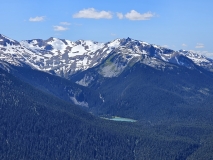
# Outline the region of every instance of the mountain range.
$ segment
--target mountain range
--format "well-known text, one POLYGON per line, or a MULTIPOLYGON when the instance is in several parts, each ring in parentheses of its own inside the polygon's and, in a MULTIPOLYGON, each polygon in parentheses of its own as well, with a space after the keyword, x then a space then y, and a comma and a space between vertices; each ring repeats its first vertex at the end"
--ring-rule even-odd
MULTIPOLYGON (((201 159, 209 159, 213 156, 210 151, 203 155, 204 150, 211 148, 213 144, 210 142, 213 136, 212 120, 213 108, 213 60, 204 56, 189 51, 181 50, 177 51, 131 38, 118 39, 105 43, 81 40, 74 42, 67 40, 55 38, 26 40, 19 42, 0 34, 0 60, 1 96, 1 103, 6 114, 2 114, 2 129, 3 136, 2 141, 6 147, 8 142, 6 123, 13 125, 12 116, 16 117, 17 122, 29 128, 35 127, 34 123, 39 121, 38 126, 43 124, 39 122, 43 120, 45 126, 57 124, 56 126, 63 134, 69 131, 58 126, 63 116, 67 117, 66 124, 71 123, 76 127, 76 132, 71 134, 74 138, 76 153, 71 149, 74 156, 71 158, 85 159, 85 155, 79 154, 82 148, 77 143, 82 143, 84 148, 91 148, 89 144, 95 142, 96 148, 92 148, 93 152, 88 151, 89 159, 103 159, 105 153, 103 147, 114 145, 116 151, 127 149, 127 155, 119 151, 117 155, 109 154, 108 159, 118 158, 120 154, 124 154, 121 159, 159 159, 159 154, 162 159, 201 159), (109 119, 114 116, 130 118, 138 122, 132 123, 107 121, 99 118, 109 119), (25 123, 30 114, 34 119, 32 124, 25 123), (80 142, 77 135, 81 135, 84 140, 80 142), (106 142, 96 143, 106 137, 106 142), (112 139, 108 139, 107 133, 112 135, 112 139), (86 144, 87 134, 90 143, 86 144), (38 118, 37 113, 41 114, 45 115, 38 118), (51 121, 45 122, 45 116, 51 121), (75 126, 79 123, 83 125, 79 127, 75 126), (114 144, 109 143, 113 138, 114 144), (13 110, 21 114, 16 115, 13 110), (20 123, 18 116, 22 117, 20 123), (123 148, 118 144, 122 142, 123 148), (124 139, 129 139, 127 144, 124 139), (20 107, 20 111, 15 107, 20 107), (53 120, 55 116, 58 120, 53 120), (100 129, 100 134, 96 133, 100 129), (133 130, 131 132, 124 130, 133 130), (105 137, 101 137, 102 133, 105 137)), ((38 140, 35 135, 47 136, 52 130, 43 131, 34 129, 31 136, 38 140)), ((44 153, 50 153, 45 147, 44 152, 39 151, 42 158, 49 157, 44 153)), ((33 144, 26 142, 21 151, 28 155, 24 150, 33 144)), ((13 149, 9 147, 6 155, 2 156, 4 160, 13 149)), ((57 137, 58 131, 54 131, 54 135, 50 134, 51 139, 57 137)), ((64 146, 60 141, 55 140, 53 144, 60 143, 64 146)), ((15 128, 19 134, 20 128, 15 128)), ((68 157, 67 150, 64 158, 68 157)), ((16 133, 11 130, 11 135, 16 133)), ((47 138, 48 144, 52 144, 47 138)), ((13 141, 19 145, 19 141, 13 141)), ((63 157, 56 153, 59 158, 63 157)))
POLYGON ((30 66, 31 68, 51 73, 63 77, 67 78, 76 73, 100 65, 109 55, 116 55, 120 58, 113 63, 105 66, 100 72, 105 77, 113 77, 117 76, 129 65, 134 65, 135 63, 140 61, 142 63, 152 67, 164 69, 167 63, 174 64, 180 66, 184 66, 191 69, 195 64, 207 70, 212 71, 213 67, 213 60, 201 55, 188 51, 181 50, 177 51, 140 41, 129 38, 125 39, 116 39, 110 42, 104 43, 80 40, 73 42, 69 40, 54 38, 52 37, 46 40, 39 39, 27 40, 18 42, 0 34, 0 59, 15 65, 20 66, 24 64, 30 66), (122 65, 119 63, 122 62, 122 65))
POLYGON ((213 60, 204 56, 184 50, 175 51, 164 47, 129 38, 125 39, 117 39, 110 42, 104 43, 80 40, 74 42, 67 40, 55 38, 50 38, 46 40, 39 39, 27 40, 19 42, 0 34, 0 58, 3 62, 2 67, 7 66, 6 63, 13 65, 7 68, 10 72, 35 86, 56 96, 73 103, 87 108, 95 114, 105 114, 125 116, 139 119, 144 112, 147 117, 145 110, 154 111, 150 109, 155 105, 159 111, 162 105, 170 109, 171 104, 176 106, 180 104, 184 106, 192 102, 196 104, 200 103, 201 98, 211 95, 212 68, 213 60), (67 79, 59 80, 53 75, 67 79), (60 86, 55 89, 50 84, 60 86), (135 97, 133 102, 130 97, 135 97), (43 72, 49 73, 46 76, 43 72), (200 83, 201 80, 206 83, 200 83), (136 90, 132 91, 135 86, 136 90), (196 87, 199 89, 191 89, 196 87), (159 102, 164 100, 164 103, 159 102), (114 97, 111 96, 115 93, 114 97), (85 87, 77 86, 80 85, 85 87))

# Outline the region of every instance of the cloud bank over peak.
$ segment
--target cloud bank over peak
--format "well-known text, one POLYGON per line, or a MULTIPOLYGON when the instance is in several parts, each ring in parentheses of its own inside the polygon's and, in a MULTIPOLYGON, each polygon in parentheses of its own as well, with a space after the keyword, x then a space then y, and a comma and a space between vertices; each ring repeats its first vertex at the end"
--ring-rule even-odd
POLYGON ((205 47, 204 44, 200 43, 196 43, 198 44, 194 47, 197 48, 204 48, 205 47))

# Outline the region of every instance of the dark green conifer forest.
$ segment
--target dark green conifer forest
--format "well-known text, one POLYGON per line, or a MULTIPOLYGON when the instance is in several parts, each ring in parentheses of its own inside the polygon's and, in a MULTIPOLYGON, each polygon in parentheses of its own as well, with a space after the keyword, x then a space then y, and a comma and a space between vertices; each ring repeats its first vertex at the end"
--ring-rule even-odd
MULTIPOLYGON (((101 159, 122 159, 126 160, 133 159, 137 160, 144 159, 166 159, 170 160, 201 159, 212 159, 212 153, 213 145, 212 140, 213 134, 212 119, 207 120, 212 114, 211 103, 207 101, 203 107, 204 111, 202 112, 198 109, 202 118, 196 117, 201 121, 190 119, 188 116, 175 122, 174 119, 168 120, 166 124, 163 118, 160 122, 158 117, 151 122, 146 121, 142 118, 135 123, 110 121, 99 118, 82 109, 82 108, 71 103, 65 99, 61 99, 55 96, 54 84, 51 92, 46 92, 37 86, 37 88, 28 81, 28 83, 0 69, 0 148, 0 159, 6 160, 21 159, 76 159, 80 160, 101 159), (210 113, 203 118, 204 113, 210 113)), ((178 101, 179 103, 183 103, 181 98, 174 101, 178 101)), ((129 102, 121 102, 125 104, 129 102)))

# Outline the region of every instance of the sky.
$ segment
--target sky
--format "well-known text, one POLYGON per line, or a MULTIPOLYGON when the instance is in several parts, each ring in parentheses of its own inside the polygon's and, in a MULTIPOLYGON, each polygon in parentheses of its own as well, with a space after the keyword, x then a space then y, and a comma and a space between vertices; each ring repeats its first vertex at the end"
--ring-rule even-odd
POLYGON ((54 0, 50 1, 46 0, 0 0, 0 33, 17 41, 35 39, 46 39, 53 37, 75 41, 80 39, 87 40, 91 40, 101 42, 107 42, 119 38, 125 38, 129 37, 133 39, 144 41, 149 43, 163 46, 176 50, 190 50, 207 56, 208 57, 213 58, 213 0, 130 0, 109 0, 105 1, 97 0, 80 0, 76 1, 72 0, 54 0))

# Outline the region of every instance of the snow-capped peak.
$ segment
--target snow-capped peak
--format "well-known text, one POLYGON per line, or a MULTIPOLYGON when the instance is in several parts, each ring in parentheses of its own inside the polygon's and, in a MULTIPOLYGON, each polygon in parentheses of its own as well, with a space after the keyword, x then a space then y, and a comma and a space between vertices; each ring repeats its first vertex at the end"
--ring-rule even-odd
POLYGON ((116 39, 110 42, 108 42, 107 46, 109 47, 116 48, 120 46, 121 39, 116 39))
POLYGON ((1 34, 0 35, 0 39, 3 40, 8 40, 12 42, 16 42, 15 41, 1 34))
MULTIPOLYGON (((29 40, 21 41, 20 43, 5 36, 0 34, 0 60, 6 61, 15 65, 26 64, 36 69, 44 71, 49 71, 57 75, 68 78, 71 75, 77 72, 82 71, 87 69, 98 65, 110 55, 119 55, 123 58, 118 59, 114 59, 116 63, 110 67, 114 68, 119 65, 119 61, 122 61, 121 69, 117 68, 116 73, 110 70, 111 75, 118 75, 125 67, 129 63, 133 64, 140 61, 142 63, 155 67, 160 61, 166 63, 172 63, 177 65, 181 65, 187 67, 192 68, 193 64, 191 64, 191 61, 200 66, 208 70, 213 70, 213 60, 189 51, 179 50, 181 51, 175 51, 167 48, 141 41, 130 38, 122 39, 116 39, 110 42, 104 43, 95 42, 90 40, 79 40, 75 42, 68 40, 56 38, 52 37, 46 40, 38 39, 29 40), (146 59, 145 61, 144 56, 146 59)), ((105 68, 104 72, 110 68, 105 68)))
POLYGON ((4 46, 11 45, 19 45, 19 42, 16 41, 5 36, 1 34, 0 35, 0 45, 4 46))

